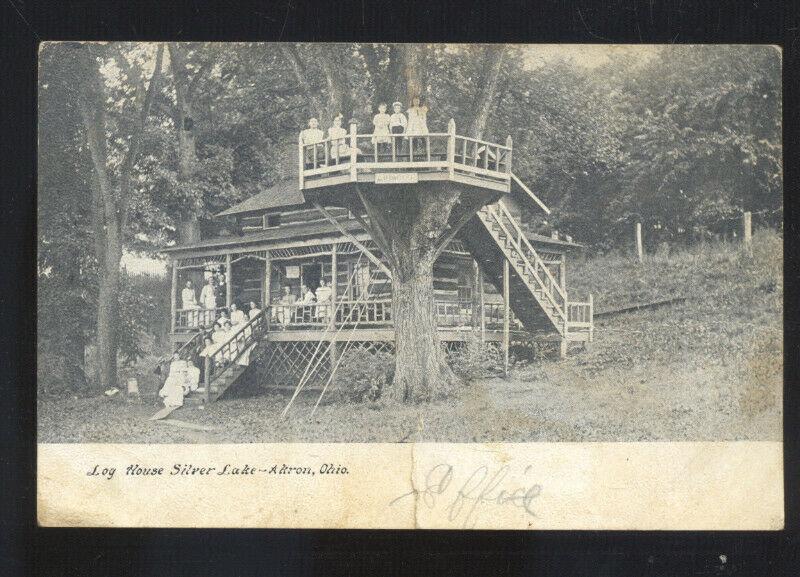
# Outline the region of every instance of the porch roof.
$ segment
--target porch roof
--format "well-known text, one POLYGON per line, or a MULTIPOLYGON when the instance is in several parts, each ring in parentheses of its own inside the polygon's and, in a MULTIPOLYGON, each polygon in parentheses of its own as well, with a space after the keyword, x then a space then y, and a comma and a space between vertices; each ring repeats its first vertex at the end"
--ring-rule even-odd
POLYGON ((281 207, 301 205, 305 203, 305 199, 303 193, 299 189, 298 183, 297 179, 288 179, 279 182, 255 195, 232 207, 215 215, 217 217, 234 215, 245 213, 262 211, 281 207))
MULTIPOLYGON (((222 248, 272 242, 284 242, 290 240, 296 240, 306 237, 341 236, 340 231, 329 221, 282 225, 280 227, 239 236, 235 235, 212 237, 195 243, 178 245, 162 249, 166 253, 215 248, 222 248)), ((340 219, 339 222, 348 232, 355 233, 363 232, 363 228, 357 221, 346 219, 340 219)))

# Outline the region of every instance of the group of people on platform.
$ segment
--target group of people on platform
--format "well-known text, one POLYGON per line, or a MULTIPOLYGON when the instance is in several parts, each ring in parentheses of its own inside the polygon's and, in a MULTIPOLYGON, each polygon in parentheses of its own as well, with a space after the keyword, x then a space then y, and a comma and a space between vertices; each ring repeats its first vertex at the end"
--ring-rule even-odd
MULTIPOLYGON (((387 103, 381 102, 378 106, 378 112, 373 118, 372 144, 379 152, 389 151, 394 140, 395 151, 402 151, 405 140, 418 136, 425 136, 429 134, 427 123, 428 107, 422 103, 420 97, 415 96, 410 107, 404 113, 402 103, 397 101, 392 104, 392 114, 387 113, 387 103)), ((342 125, 343 116, 340 112, 332 121, 332 125, 328 130, 329 150, 318 150, 316 146, 305 151, 305 161, 306 165, 325 164, 326 156, 331 164, 337 164, 342 160, 349 160, 353 150, 347 139, 348 132, 342 125), (324 154, 329 151, 329 156, 324 154)), ((319 121, 316 117, 308 120, 308 127, 300 132, 300 143, 306 146, 319 144, 326 139, 324 131, 319 127, 319 121)), ((357 155, 362 152, 356 149, 357 155)))
POLYGON ((330 308, 329 304, 332 299, 332 288, 324 279, 320 279, 320 284, 315 291, 302 282, 300 286, 300 297, 292 293, 290 286, 286 285, 282 287, 281 295, 271 308, 271 319, 282 325, 298 323, 308 323, 325 322, 329 321, 330 308))
POLYGON ((202 288, 198 300, 192 280, 187 280, 181 292, 181 309, 187 312, 187 323, 189 327, 212 326, 216 319, 216 310, 219 303, 224 301, 224 295, 227 279, 224 273, 219 272, 211 275, 207 278, 206 283, 202 288))

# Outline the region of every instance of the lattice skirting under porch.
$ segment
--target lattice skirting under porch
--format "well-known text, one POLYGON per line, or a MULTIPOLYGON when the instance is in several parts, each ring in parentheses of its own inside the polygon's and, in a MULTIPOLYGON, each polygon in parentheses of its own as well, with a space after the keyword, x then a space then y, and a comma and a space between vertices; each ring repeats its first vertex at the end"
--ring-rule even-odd
MULTIPOLYGON (((332 366, 327 342, 311 341, 293 341, 289 342, 270 342, 265 344, 263 350, 255 364, 263 385, 279 387, 296 387, 305 373, 307 382, 304 388, 322 387, 329 377, 332 366)), ((349 343, 341 342, 337 344, 338 355, 358 349, 373 353, 394 353, 394 343, 384 341, 350 341, 349 343)), ((458 351, 466 343, 458 341, 449 341, 442 343, 448 355, 458 351)), ((499 347, 499 343, 486 343, 487 346, 499 347)))

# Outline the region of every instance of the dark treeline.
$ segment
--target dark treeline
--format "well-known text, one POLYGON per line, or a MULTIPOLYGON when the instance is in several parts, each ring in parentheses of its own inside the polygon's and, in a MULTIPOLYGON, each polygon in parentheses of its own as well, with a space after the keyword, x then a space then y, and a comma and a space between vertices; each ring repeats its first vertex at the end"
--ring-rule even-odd
MULTIPOLYGON (((394 79, 405 76, 405 85, 421 93, 430 110, 428 123, 432 131, 445 130, 449 118, 498 143, 511 134, 514 144, 514 171, 554 210, 547 223, 536 213, 527 217, 545 232, 555 228, 592 248, 604 250, 630 243, 630 224, 642 221, 649 241, 687 242, 720 232, 743 211, 752 211, 757 222, 779 227, 782 220, 781 117, 780 53, 773 47, 677 46, 616 50, 597 47, 592 63, 552 56, 537 59, 537 47, 457 47, 429 44, 413 52, 413 63, 398 57, 398 46, 377 44, 299 45, 249 44, 96 44, 52 43, 43 45, 40 55, 39 116, 39 311, 41 343, 70 358, 82 357, 83 346, 95 341, 110 359, 121 349, 136 357, 134 327, 115 332, 123 307, 140 307, 119 271, 119 258, 126 249, 153 253, 179 238, 179 230, 210 228, 210 216, 284 177, 296 177, 296 136, 313 114, 325 128, 336 113, 359 123, 359 132, 368 132, 378 102, 408 101, 408 94, 398 94, 394 79), (484 87, 479 85, 490 68, 497 71, 491 103, 483 107, 484 87)), ((115 369, 115 359, 96 380, 108 382, 115 369)))

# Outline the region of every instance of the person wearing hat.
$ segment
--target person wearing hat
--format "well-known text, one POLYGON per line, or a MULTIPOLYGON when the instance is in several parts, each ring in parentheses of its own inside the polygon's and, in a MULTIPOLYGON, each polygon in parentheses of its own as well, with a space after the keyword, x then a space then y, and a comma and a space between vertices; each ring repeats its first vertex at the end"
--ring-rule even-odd
POLYGON ((333 125, 328 130, 328 137, 331 143, 330 150, 331 157, 337 165, 340 161, 340 158, 349 159, 349 147, 347 143, 347 131, 342 126, 342 115, 340 112, 333 120, 333 125))
POLYGON ((300 136, 301 143, 304 147, 305 151, 306 162, 308 166, 313 166, 317 150, 317 144, 324 140, 324 133, 319 127, 319 123, 317 119, 312 117, 308 122, 308 128, 301 131, 300 136), (315 145, 309 149, 305 149, 305 147, 311 145, 315 145))
MULTIPOLYGON (((393 113, 390 117, 389 127, 392 134, 397 135, 403 134, 406 132, 407 122, 406 116, 402 113, 402 105, 399 101, 393 102, 393 113)), ((397 149, 399 149, 401 140, 397 137, 395 137, 395 145, 397 149)))

